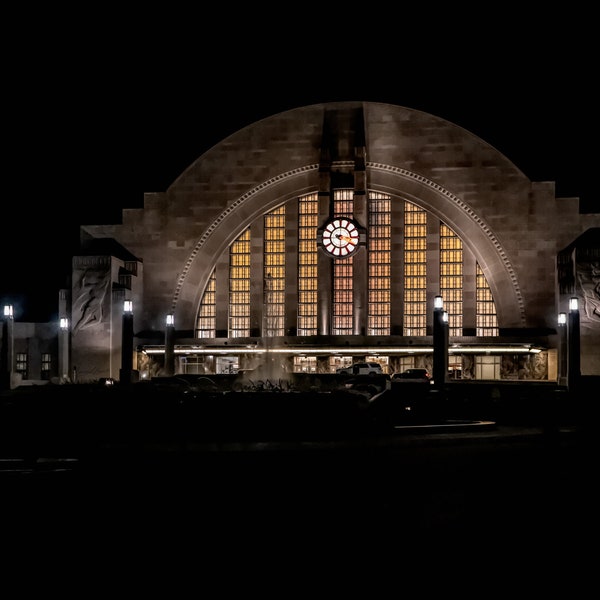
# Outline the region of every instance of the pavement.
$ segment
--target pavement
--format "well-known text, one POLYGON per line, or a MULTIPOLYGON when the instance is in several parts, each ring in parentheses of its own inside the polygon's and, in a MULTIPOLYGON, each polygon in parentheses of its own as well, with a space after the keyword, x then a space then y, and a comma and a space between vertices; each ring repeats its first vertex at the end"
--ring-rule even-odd
MULTIPOLYGON (((468 535, 474 543, 491 539, 527 537, 530 542, 552 539, 572 544, 582 531, 589 531, 599 498, 593 475, 596 437, 592 419, 530 418, 521 419, 451 419, 440 422, 405 423, 380 432, 348 435, 203 439, 197 436, 142 438, 124 436, 93 440, 92 444, 56 446, 3 445, 0 461, 0 508, 18 524, 28 523, 68 538, 120 539, 124 532, 136 532, 135 539, 147 539, 148 531, 154 531, 151 546, 160 538, 170 547, 182 544, 182 537, 220 546, 222 542, 248 544, 251 539, 267 540, 279 547, 288 547, 291 540, 316 540, 336 532, 335 546, 343 539, 366 537, 372 543, 383 534, 387 540, 419 541, 468 535)), ((53 417, 63 432, 73 430, 72 424, 53 417)), ((44 429, 49 421, 42 417, 36 427, 44 429)), ((35 440, 37 430, 22 430, 35 440)))
POLYGON ((597 523, 598 496, 592 450, 596 441, 589 428, 570 423, 507 423, 461 419, 452 422, 398 426, 381 434, 322 439, 149 441, 145 443, 105 442, 91 454, 7 456, 0 462, 0 505, 4 519, 3 541, 27 572, 18 581, 35 581, 47 569, 44 586, 58 580, 62 589, 76 579, 86 595, 105 583, 115 592, 126 580, 138 590, 145 585, 157 592, 156 583, 164 576, 163 593, 167 598, 187 594, 176 587, 185 580, 187 588, 228 590, 239 585, 246 591, 275 591, 278 597, 299 593, 344 595, 357 591, 359 584, 370 597, 389 594, 390 587, 421 586, 424 591, 436 586, 464 595, 479 590, 531 593, 564 588, 577 597, 585 590, 583 570, 597 523))

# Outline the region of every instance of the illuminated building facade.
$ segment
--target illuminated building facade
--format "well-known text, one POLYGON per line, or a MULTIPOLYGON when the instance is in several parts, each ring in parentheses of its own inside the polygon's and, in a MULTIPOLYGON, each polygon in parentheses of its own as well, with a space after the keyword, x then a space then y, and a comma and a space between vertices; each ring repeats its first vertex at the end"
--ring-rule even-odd
POLYGON ((143 209, 124 209, 122 224, 81 226, 81 255, 73 258, 73 284, 59 310, 72 323, 71 360, 81 380, 118 376, 121 350, 120 316, 123 300, 133 300, 135 369, 141 378, 165 373, 165 317, 172 318, 175 373, 222 373, 254 368, 269 359, 281 371, 329 373, 358 360, 379 362, 387 374, 423 365, 431 370, 434 298, 441 295, 448 320, 448 378, 560 380, 558 316, 573 295, 581 302, 581 373, 600 375, 599 214, 580 214, 578 198, 556 198, 554 182, 531 182, 508 158, 472 133, 433 115, 400 106, 366 102, 340 102, 307 106, 276 114, 236 132, 199 157, 164 191, 145 193, 143 209))

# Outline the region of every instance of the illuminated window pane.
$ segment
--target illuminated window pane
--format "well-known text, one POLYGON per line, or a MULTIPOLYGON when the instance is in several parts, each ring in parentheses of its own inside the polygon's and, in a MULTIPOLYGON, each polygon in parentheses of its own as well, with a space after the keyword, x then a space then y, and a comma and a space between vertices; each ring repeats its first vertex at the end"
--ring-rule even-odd
POLYGON ((451 228, 441 222, 440 227, 440 294, 444 301, 444 308, 448 315, 449 336, 461 336, 463 324, 463 310, 462 293, 463 289, 462 268, 463 259, 462 242, 451 228))
POLYGON ((27 374, 28 364, 27 357, 27 353, 21 352, 17 352, 15 356, 16 360, 16 371, 22 374, 24 379, 27 379, 26 374, 27 374))
POLYGON ((229 293, 229 337, 233 338, 240 337, 249 337, 250 331, 250 230, 246 229, 232 244, 230 248, 229 293))
POLYGON ((481 268, 478 263, 476 266, 476 336, 498 336, 499 334, 496 309, 489 285, 481 268))
POLYGON ((391 198, 386 194, 371 192, 369 195, 368 206, 368 296, 367 335, 389 335, 391 330, 391 299, 390 295, 391 287, 391 198))
POLYGON ((212 338, 216 336, 216 277, 215 270, 213 269, 203 295, 198 315, 196 327, 196 337, 201 338, 212 338))
POLYGON ((317 246, 316 239, 318 223, 318 197, 316 193, 298 198, 298 297, 297 336, 317 335, 317 290, 318 286, 317 273, 317 246))
POLYGON ((285 287, 285 206, 281 206, 265 215, 264 222, 263 281, 263 337, 281 336, 285 335, 285 295, 282 291, 285 287))
POLYGON ((426 259, 427 235, 426 226, 427 212, 406 200, 404 206, 404 219, 405 223, 404 234, 405 249, 404 254, 404 266, 405 270, 404 285, 404 292, 405 296, 403 334, 407 336, 426 336, 426 259))
POLYGON ((47 353, 42 353, 41 358, 41 368, 42 372, 49 372, 51 369, 52 361, 51 354, 47 353))
MULTIPOLYGON (((331 334, 336 335, 352 335, 354 330, 353 323, 353 257, 339 259, 333 259, 332 320, 331 334)), ((353 203, 354 191, 349 189, 334 190, 333 201, 333 209, 334 217, 340 217, 353 218, 353 203)))
POLYGON ((316 356, 295 356, 293 360, 293 371, 300 373, 317 373, 317 360, 316 356))

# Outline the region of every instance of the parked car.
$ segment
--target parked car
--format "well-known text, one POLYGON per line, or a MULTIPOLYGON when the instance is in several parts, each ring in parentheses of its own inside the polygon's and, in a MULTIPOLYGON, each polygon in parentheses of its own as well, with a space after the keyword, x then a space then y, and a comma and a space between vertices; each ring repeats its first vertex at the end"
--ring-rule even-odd
POLYGON ((396 373, 392 375, 392 380, 410 380, 429 381, 431 380, 431 376, 427 369, 423 368, 410 368, 400 373, 396 373))
POLYGON ((377 375, 383 373, 382 368, 380 364, 375 362, 357 362, 350 366, 342 368, 337 369, 336 373, 340 374, 361 375, 377 375))

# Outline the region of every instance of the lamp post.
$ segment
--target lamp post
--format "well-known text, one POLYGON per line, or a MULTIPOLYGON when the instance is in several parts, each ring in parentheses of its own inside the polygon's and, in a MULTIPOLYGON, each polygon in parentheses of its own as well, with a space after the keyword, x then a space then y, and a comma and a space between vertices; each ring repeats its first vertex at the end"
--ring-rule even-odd
POLYGON ((442 320, 444 331, 444 377, 446 377, 448 373, 448 359, 449 337, 449 317, 448 313, 445 309, 442 314, 442 320))
POLYGON ((125 300, 123 305, 122 326, 121 362, 120 377, 121 384, 130 384, 132 380, 133 358, 133 304, 131 300, 125 300))
POLYGON ((575 391, 578 386, 580 377, 580 319, 578 301, 578 297, 571 297, 569 301, 568 326, 567 337, 568 352, 567 383, 569 391, 575 391))
POLYGON ((174 376, 174 315, 169 313, 166 317, 165 340, 165 359, 164 368, 166 376, 174 376))
POLYGON ((12 381, 14 361, 14 314, 12 305, 4 305, 3 312, 2 337, 2 345, 0 351, 0 389, 12 389, 12 381))
POLYGON ((433 324, 433 376, 434 384, 437 389, 442 389, 446 381, 448 357, 448 323, 447 314, 443 307, 443 297, 438 295, 434 299, 433 324))
POLYGON ((558 344, 558 385, 565 385, 567 373, 567 316, 565 312, 560 312, 558 315, 558 333, 559 337, 558 344))
POLYGON ((66 317, 61 317, 59 321, 59 336, 58 341, 59 349, 59 353, 58 357, 59 361, 59 371, 60 381, 63 383, 69 381, 70 365, 70 328, 69 319, 66 317))

